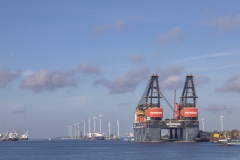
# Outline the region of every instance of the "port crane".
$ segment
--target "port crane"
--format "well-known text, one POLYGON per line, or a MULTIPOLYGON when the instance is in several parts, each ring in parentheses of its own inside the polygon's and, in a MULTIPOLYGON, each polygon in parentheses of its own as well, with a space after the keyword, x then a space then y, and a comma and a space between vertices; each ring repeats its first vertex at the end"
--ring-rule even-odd
POLYGON ((134 136, 134 142, 147 142, 151 141, 156 142, 162 142, 163 140, 161 136, 162 129, 168 129, 168 141, 174 141, 195 142, 199 132, 198 109, 196 105, 196 92, 194 87, 193 78, 193 74, 187 74, 182 94, 180 98, 180 102, 176 104, 176 90, 174 93, 174 108, 168 101, 165 95, 160 91, 158 83, 158 74, 153 74, 150 79, 148 84, 139 102, 136 107, 135 115, 135 119, 133 124, 134 136), (173 118, 175 120, 169 119, 163 120, 163 109, 160 104, 160 99, 163 98, 174 113, 173 118))

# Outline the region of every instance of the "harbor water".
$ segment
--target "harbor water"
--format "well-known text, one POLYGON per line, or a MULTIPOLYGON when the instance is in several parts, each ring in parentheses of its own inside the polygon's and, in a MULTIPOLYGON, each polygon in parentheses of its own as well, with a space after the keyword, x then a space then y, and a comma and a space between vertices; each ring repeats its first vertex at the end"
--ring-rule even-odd
POLYGON ((0 142, 0 159, 14 160, 18 159, 29 160, 74 160, 119 160, 160 160, 162 159, 181 160, 240 160, 240 147, 228 146, 221 146, 215 143, 206 142, 196 143, 141 143, 118 141, 109 141, 105 140, 101 141, 81 140, 51 140, 53 141, 45 140, 29 140, 27 141, 6 141, 0 142))

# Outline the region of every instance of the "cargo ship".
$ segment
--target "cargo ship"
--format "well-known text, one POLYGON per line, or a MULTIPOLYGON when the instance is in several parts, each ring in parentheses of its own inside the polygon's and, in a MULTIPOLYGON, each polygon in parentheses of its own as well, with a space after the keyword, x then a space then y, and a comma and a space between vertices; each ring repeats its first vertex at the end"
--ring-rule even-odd
POLYGON ((179 105, 174 99, 174 109, 166 99, 162 92, 160 92, 158 81, 158 74, 153 74, 150 79, 148 84, 135 110, 135 119, 133 124, 134 136, 134 142, 163 142, 167 141, 190 142, 197 142, 197 136, 199 131, 198 110, 196 106, 196 93, 193 81, 193 75, 189 74, 187 75, 179 105), (160 104, 160 98, 164 98, 164 99, 172 110, 173 112, 173 116, 171 119, 167 119, 163 120, 163 109, 160 104), (168 129, 168 138, 163 140, 161 137, 161 129, 168 129))
POLYGON ((18 141, 19 139, 19 133, 15 131, 11 132, 8 134, 8 139, 6 140, 11 141, 18 141))
POLYGON ((0 141, 4 141, 4 134, 1 134, 0 132, 0 141))
POLYGON ((104 133, 98 132, 99 133, 94 133, 91 139, 92 140, 105 140, 104 133))

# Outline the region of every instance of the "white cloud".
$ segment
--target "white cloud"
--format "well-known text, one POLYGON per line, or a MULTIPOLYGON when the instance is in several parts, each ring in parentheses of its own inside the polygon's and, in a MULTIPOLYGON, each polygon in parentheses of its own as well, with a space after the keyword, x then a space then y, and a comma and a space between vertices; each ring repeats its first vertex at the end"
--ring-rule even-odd
POLYGON ((179 75, 181 75, 184 70, 185 69, 181 66, 177 65, 173 66, 172 66, 165 68, 157 68, 155 69, 155 73, 157 73, 159 77, 159 85, 161 89, 174 89, 181 88, 183 86, 184 82, 183 78, 181 79, 180 80, 179 75))
POLYGON ((75 69, 68 70, 64 72, 62 71, 52 71, 44 69, 39 70, 29 76, 30 77, 25 78, 21 85, 21 88, 28 89, 29 89, 35 92, 36 93, 43 91, 49 90, 52 91, 58 89, 56 88, 61 88, 67 86, 76 86, 79 81, 79 79, 76 79, 74 76, 80 73, 85 74, 98 74, 100 73, 100 69, 98 67, 85 63, 79 66, 75 69))
POLYGON ((160 35, 158 39, 158 42, 161 44, 171 44, 178 43, 182 43, 184 39, 183 37, 183 33, 181 29, 182 28, 176 27, 174 28, 169 31, 165 33, 160 35))
POLYGON ((64 72, 56 71, 55 72, 46 70, 45 69, 41 69, 36 72, 35 73, 24 80, 21 85, 21 88, 30 89, 37 93, 44 90, 54 90, 57 88, 63 87, 66 86, 75 86, 76 84, 77 83, 73 80, 69 80, 65 73, 64 72))
POLYGON ((222 87, 214 89, 216 90, 214 91, 221 92, 236 92, 240 93, 240 74, 236 74, 236 75, 231 76, 228 80, 222 87))
POLYGON ((120 93, 134 92, 139 83, 140 83, 148 79, 149 71, 150 73, 150 69, 149 67, 145 67, 138 70, 132 70, 128 71, 125 75, 116 77, 113 82, 111 82, 108 80, 104 79, 100 79, 94 82, 95 85, 100 84, 104 85, 105 86, 109 89, 109 93, 113 94, 120 93))
POLYGON ((84 63, 77 68, 80 72, 81 72, 85 74, 99 74, 100 73, 100 69, 98 67, 85 63, 84 63))
POLYGON ((26 70, 22 72, 23 77, 24 76, 28 76, 32 75, 37 71, 33 70, 26 70))
MULTIPOLYGON (((174 89, 183 88, 183 86, 185 82, 185 76, 183 77, 182 73, 184 72, 184 68, 183 67, 179 65, 174 65, 176 66, 172 66, 165 68, 159 68, 155 69, 155 74, 156 72, 159 76, 159 83, 160 89, 174 89)), ((199 85, 203 83, 207 83, 209 80, 210 79, 206 76, 202 75, 197 75, 199 76, 194 76, 194 83, 195 85, 199 85)))
POLYGON ((18 79, 21 75, 21 71, 19 70, 14 71, 8 70, 6 70, 0 69, 0 87, 5 87, 11 82, 16 79, 18 79))

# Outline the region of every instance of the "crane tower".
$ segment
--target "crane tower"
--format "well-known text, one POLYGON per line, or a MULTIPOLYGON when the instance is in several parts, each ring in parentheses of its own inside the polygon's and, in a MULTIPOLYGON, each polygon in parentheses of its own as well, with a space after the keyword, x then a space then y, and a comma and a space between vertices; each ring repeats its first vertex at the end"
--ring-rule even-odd
MULTIPOLYGON (((174 109, 170 106, 174 113, 173 119, 163 119, 163 109, 160 102, 161 96, 163 96, 162 92, 160 92, 158 81, 158 74, 153 74, 150 79, 146 88, 136 108, 135 113, 135 119, 133 124, 134 134, 134 142, 161 142, 166 141, 161 138, 161 129, 168 129, 168 141, 196 141, 197 135, 199 131, 198 110, 196 104, 196 100, 197 98, 192 74, 187 74, 182 94, 180 98, 180 103, 175 103, 174 109)), ((162 98, 166 99, 165 97, 162 98)))

